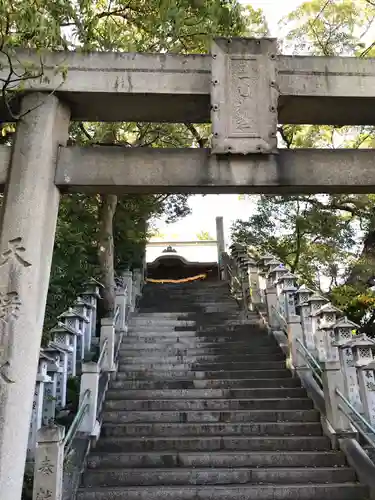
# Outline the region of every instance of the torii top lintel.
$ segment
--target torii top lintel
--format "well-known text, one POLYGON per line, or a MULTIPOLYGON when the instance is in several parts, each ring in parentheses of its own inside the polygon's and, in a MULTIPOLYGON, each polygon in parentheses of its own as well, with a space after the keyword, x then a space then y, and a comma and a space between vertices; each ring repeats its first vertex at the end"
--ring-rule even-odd
MULTIPOLYGON (((231 134, 237 134, 236 141, 220 141, 221 147, 240 148, 241 120, 253 117, 252 130, 248 126, 246 134, 261 134, 251 141, 265 152, 273 147, 273 138, 267 124, 273 122, 296 124, 375 125, 375 60, 349 57, 284 56, 277 53, 275 39, 214 39, 211 54, 191 55, 104 52, 83 53, 79 52, 47 52, 40 54, 33 51, 19 50, 14 68, 32 63, 39 69, 41 56, 43 61, 43 78, 30 79, 24 82, 26 90, 54 92, 70 105, 73 120, 100 121, 127 121, 191 123, 209 122, 212 116, 211 107, 220 105, 220 95, 228 97, 216 114, 232 105, 232 112, 239 104, 239 96, 247 102, 236 119, 233 114, 218 130, 217 134, 223 134, 225 129, 231 128, 231 134), (245 80, 240 74, 248 74, 245 80)), ((9 73, 5 57, 0 57, 0 78, 6 78, 9 73)), ((0 106, 0 119, 9 120, 5 106, 0 106)))

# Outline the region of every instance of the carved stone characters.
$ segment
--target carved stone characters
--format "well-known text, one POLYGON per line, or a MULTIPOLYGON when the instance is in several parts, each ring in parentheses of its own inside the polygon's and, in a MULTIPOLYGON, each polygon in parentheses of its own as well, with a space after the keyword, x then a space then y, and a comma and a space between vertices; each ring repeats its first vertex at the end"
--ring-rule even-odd
POLYGON ((8 241, 7 247, 0 255, 0 268, 9 265, 9 286, 0 288, 0 382, 7 383, 14 382, 8 373, 11 363, 12 339, 12 323, 18 319, 19 314, 22 304, 16 284, 11 278, 12 269, 31 267, 31 263, 26 260, 24 256, 26 250, 22 244, 22 237, 17 237, 8 241))

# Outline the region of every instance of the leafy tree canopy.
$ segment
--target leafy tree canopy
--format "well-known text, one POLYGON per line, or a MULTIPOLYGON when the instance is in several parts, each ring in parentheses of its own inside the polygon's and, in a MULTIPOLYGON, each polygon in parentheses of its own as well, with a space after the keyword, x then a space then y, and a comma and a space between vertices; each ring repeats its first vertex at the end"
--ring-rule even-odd
MULTIPOLYGON (((233 226, 233 237, 235 241, 245 242, 260 252, 270 251, 284 261, 308 283, 318 289, 323 286, 334 302, 344 309, 352 320, 361 323, 368 333, 375 332, 373 315, 369 311, 375 305, 373 293, 369 291, 368 281, 375 273, 375 194, 362 195, 333 195, 261 196, 256 198, 255 211, 248 220, 238 220, 233 226)), ((371 0, 311 0, 304 3, 279 23, 285 35, 280 44, 285 52, 323 56, 345 55, 360 57, 374 56, 375 39, 374 41, 375 3, 371 0)), ((287 148, 373 148, 375 144, 374 127, 343 127, 302 125, 294 126, 286 124, 278 128, 280 145, 287 148)))
MULTIPOLYGON (((209 50, 212 37, 216 35, 261 35, 267 33, 267 27, 261 11, 242 5, 236 0, 112 0, 108 2, 101 0, 58 0, 53 2, 18 0, 11 2, 0 0, 0 61, 5 61, 10 69, 8 77, 0 81, 0 93, 16 123, 19 117, 13 113, 12 102, 14 95, 22 93, 26 79, 43 78, 43 59, 45 50, 71 50, 92 51, 201 53, 209 50), (16 69, 17 59, 16 48, 38 49, 41 63, 37 66, 25 65, 22 70, 16 69)), ((114 306, 114 276, 126 267, 138 267, 141 263, 148 232, 148 220, 164 214, 170 223, 189 213, 186 195, 159 195, 125 196, 103 195, 89 196, 76 194, 62 196, 58 222, 48 305, 46 326, 71 303, 83 280, 93 274, 105 284, 101 315, 108 313, 114 306)), ((117 147, 202 147, 208 143, 210 127, 180 124, 108 123, 71 123, 69 144, 90 145, 113 145, 117 147)), ((14 123, 0 124, 1 142, 11 143, 15 128, 14 123)), ((57 68, 65 77, 66 69, 57 68)))

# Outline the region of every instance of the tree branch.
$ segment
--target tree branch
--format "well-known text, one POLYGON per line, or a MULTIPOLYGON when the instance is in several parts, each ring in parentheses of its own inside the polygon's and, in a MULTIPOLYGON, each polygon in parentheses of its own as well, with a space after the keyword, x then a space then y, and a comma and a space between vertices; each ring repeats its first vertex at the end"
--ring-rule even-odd
POLYGON ((204 148, 207 143, 208 139, 209 138, 205 138, 201 137, 197 129, 193 125, 189 123, 185 123, 186 128, 189 130, 198 144, 200 148, 204 148))

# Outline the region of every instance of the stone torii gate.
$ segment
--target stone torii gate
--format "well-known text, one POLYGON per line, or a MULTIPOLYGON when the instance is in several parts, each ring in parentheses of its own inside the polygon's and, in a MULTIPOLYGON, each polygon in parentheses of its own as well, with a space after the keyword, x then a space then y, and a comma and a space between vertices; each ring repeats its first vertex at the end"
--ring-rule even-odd
MULTIPOLYGON (((16 500, 20 498, 38 356, 48 287, 60 192, 111 193, 165 193, 180 192, 215 193, 234 192, 261 193, 328 192, 372 192, 375 187, 374 155, 372 150, 277 150, 276 131, 278 123, 300 124, 375 125, 375 61, 349 58, 279 56, 275 39, 220 39, 214 41, 211 55, 134 54, 53 52, 44 56, 44 79, 25 81, 26 89, 16 106, 22 115, 12 149, 0 147, 0 184, 5 190, 0 247, 0 500, 16 500), (164 149, 96 147, 67 147, 69 120, 202 123, 212 121, 213 133, 213 149, 164 149), (60 66, 65 68, 66 78, 57 70, 60 66)), ((16 56, 21 63, 39 62, 37 53, 20 51, 16 56)), ((7 78, 6 61, 0 61, 0 77, 7 78)), ((3 106, 0 116, 3 121, 11 119, 3 106)))

